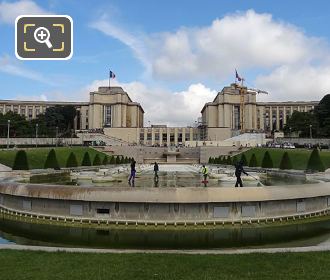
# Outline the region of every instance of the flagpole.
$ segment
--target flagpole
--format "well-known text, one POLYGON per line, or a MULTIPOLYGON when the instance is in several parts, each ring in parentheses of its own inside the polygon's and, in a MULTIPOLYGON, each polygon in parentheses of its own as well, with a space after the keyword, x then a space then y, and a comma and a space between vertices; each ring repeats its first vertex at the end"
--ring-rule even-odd
POLYGON ((109 70, 109 89, 110 91, 110 86, 111 74, 111 70, 109 70))

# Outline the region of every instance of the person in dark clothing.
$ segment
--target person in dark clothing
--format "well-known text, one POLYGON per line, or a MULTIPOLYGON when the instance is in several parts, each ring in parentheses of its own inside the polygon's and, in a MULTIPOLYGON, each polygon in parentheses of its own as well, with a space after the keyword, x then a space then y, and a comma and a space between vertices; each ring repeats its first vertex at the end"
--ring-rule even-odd
POLYGON ((242 186, 243 188, 243 184, 241 178, 241 174, 244 173, 246 175, 248 175, 248 173, 246 173, 243 167, 243 162, 241 161, 235 164, 235 175, 237 179, 236 182, 235 187, 238 187, 239 184, 241 188, 242 186))
POLYGON ((154 178, 157 182, 158 180, 159 177, 158 176, 159 167, 157 162, 155 162, 154 165, 154 178))
POLYGON ((134 159, 133 159, 130 166, 131 169, 130 174, 129 180, 128 181, 130 185, 131 183, 131 179, 132 181, 132 186, 134 187, 135 180, 135 176, 136 172, 135 165, 136 163, 134 159))

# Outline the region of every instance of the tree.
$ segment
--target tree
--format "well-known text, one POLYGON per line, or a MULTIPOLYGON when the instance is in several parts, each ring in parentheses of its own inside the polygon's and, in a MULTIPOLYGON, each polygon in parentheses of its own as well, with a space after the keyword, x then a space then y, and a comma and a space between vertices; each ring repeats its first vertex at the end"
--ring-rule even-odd
POLYGON ((109 162, 108 156, 106 154, 102 162, 103 165, 107 165, 109 162))
POLYGON ((72 151, 69 155, 69 156, 66 163, 66 167, 77 167, 78 165, 77 159, 74 153, 72 151))
POLYGON ((292 165, 288 152, 285 152, 282 157, 279 167, 281 169, 292 169, 292 165))
POLYGON ((49 152, 45 162, 44 167, 45 169, 50 168, 56 169, 56 170, 60 169, 59 163, 58 163, 55 150, 53 149, 51 149, 50 152, 49 152))
POLYGON ((256 155, 253 153, 250 159, 249 163, 249 167, 257 167, 258 165, 256 155))
POLYGON ((232 160, 230 156, 227 156, 225 163, 228 165, 231 165, 232 164, 232 160))
POLYGON ((97 154, 96 153, 93 163, 94 166, 97 166, 101 165, 101 160, 99 155, 97 154))
POLYGON ((319 127, 319 135, 322 137, 330 137, 330 94, 326 94, 321 100, 317 106, 315 106, 314 111, 319 127))
POLYGON ((129 158, 128 160, 127 155, 124 160, 125 165, 126 164, 129 163, 129 158))
POLYGON ((213 163, 213 158, 211 157, 209 157, 208 163, 211 164, 213 163))
POLYGON ((23 150, 21 150, 16 153, 16 154, 12 170, 28 170, 29 168, 27 157, 27 155, 25 151, 23 150))
POLYGON ((273 162, 270 155, 268 151, 266 151, 263 158, 262 163, 261 167, 262 166, 264 168, 273 168, 273 162))
POLYGON ((247 166, 248 164, 248 162, 245 154, 243 153, 240 160, 242 161, 243 165, 243 166, 247 166))
POLYGON ((319 152, 317 148, 314 148, 309 158, 307 165, 307 170, 320 171, 322 172, 325 171, 325 168, 320 157, 320 156, 319 152))
POLYGON ((312 125, 312 134, 315 136, 318 128, 318 122, 316 117, 314 113, 312 112, 302 112, 294 111, 288 120, 284 130, 285 133, 293 132, 297 132, 299 133, 299 137, 309 137, 310 135, 310 125, 312 125))
POLYGON ((91 160, 88 152, 86 151, 83 158, 82 163, 81 165, 84 166, 91 166, 91 160))

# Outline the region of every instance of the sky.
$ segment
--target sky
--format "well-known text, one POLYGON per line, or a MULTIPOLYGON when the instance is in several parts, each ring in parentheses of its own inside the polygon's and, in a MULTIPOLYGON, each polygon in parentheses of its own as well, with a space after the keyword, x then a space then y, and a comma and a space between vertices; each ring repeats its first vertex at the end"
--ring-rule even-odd
POLYGON ((110 83, 123 87, 133 100, 141 104, 145 112, 145 123, 175 125, 179 126, 192 125, 199 116, 205 102, 211 102, 219 91, 224 87, 235 81, 235 68, 244 79, 248 87, 268 91, 269 95, 258 95, 257 101, 319 100, 330 91, 330 1, 266 0, 255 1, 215 0, 168 0, 164 1, 144 0, 93 0, 52 0, 34 1, 30 0, 10 1, 0 1, 0 99, 80 101, 88 100, 90 91, 95 91, 100 86, 107 86, 109 69, 117 75, 110 83), (24 14, 42 14, 69 15, 73 20, 74 47, 72 59, 65 61, 20 61, 15 56, 15 17, 24 14))

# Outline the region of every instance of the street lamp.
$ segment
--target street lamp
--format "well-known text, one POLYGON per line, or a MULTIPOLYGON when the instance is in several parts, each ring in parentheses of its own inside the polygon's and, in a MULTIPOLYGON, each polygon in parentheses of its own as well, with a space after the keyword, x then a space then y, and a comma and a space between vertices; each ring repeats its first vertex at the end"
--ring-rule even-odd
POLYGON ((38 122, 36 125, 36 148, 38 144, 38 142, 37 144, 38 140, 38 122))
POLYGON ((8 120, 7 123, 7 149, 9 149, 9 143, 10 139, 9 141, 10 135, 10 120, 8 120))
POLYGON ((291 134, 291 132, 292 128, 290 127, 289 126, 290 135, 288 136, 292 137, 291 134))
POLYGON ((312 140, 312 125, 311 123, 309 127, 310 129, 310 137, 312 140))

